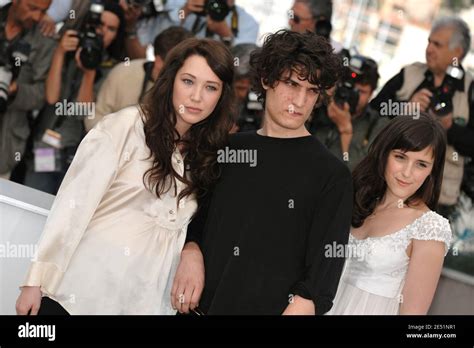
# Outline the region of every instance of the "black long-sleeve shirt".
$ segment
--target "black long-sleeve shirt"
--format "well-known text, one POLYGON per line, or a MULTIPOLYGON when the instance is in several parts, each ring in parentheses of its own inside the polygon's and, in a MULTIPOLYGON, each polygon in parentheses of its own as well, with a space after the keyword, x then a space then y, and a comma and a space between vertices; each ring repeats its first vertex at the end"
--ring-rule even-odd
MULTIPOLYGON (((447 132, 448 143, 453 145, 456 150, 462 155, 472 157, 474 157, 474 80, 470 85, 467 92, 469 108, 469 119, 467 125, 463 126, 453 123, 452 127, 447 132)), ((380 111, 381 104, 390 100, 397 101, 396 93, 403 86, 404 80, 404 71, 403 68, 400 72, 389 80, 375 98, 371 101, 370 105, 376 110, 380 111)), ((425 74, 425 78, 419 86, 415 90, 413 94, 424 88, 432 89, 434 88, 433 75, 428 69, 425 74)), ((464 78, 454 87, 462 91, 464 90, 464 78)))
POLYGON ((187 241, 194 241, 201 245, 205 263, 205 287, 199 306, 209 314, 281 314, 295 295, 313 300, 317 314, 323 314, 331 308, 344 262, 344 257, 328 257, 328 249, 338 245, 345 245, 348 239, 352 208, 352 186, 350 173, 345 164, 329 152, 318 140, 311 136, 288 139, 265 137, 253 132, 233 135, 228 149, 256 150, 258 164, 253 168, 247 163, 224 163, 222 176, 215 188, 206 208, 200 210, 189 226, 187 241))

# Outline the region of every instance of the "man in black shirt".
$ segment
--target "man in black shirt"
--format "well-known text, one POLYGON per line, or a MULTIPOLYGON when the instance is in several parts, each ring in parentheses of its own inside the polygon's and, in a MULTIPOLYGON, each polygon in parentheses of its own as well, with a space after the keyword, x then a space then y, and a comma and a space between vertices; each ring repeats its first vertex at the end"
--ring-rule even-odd
POLYGON ((345 245, 348 239, 352 207, 352 194, 351 177, 348 168, 307 131, 305 124, 317 102, 327 97, 326 91, 335 84, 342 66, 328 42, 314 33, 304 34, 283 30, 267 37, 262 49, 252 54, 251 61, 254 89, 265 104, 264 125, 259 131, 232 135, 229 146, 218 152, 218 161, 222 163, 222 175, 207 204, 201 204, 199 211, 188 228, 188 236, 174 282, 172 293, 172 304, 182 313, 197 306, 207 314, 324 314, 331 308, 345 258, 333 253, 335 246, 345 245), (199 300, 203 284, 204 290, 199 300))
POLYGON ((421 111, 430 110, 437 115, 443 126, 447 131, 448 145, 441 191, 439 212, 448 217, 459 197, 465 156, 474 157, 474 83, 471 75, 462 68, 461 62, 469 51, 471 41, 469 28, 463 20, 455 17, 444 17, 435 21, 428 40, 428 45, 426 49, 426 64, 417 63, 404 67, 400 72, 387 82, 376 98, 372 100, 371 105, 383 115, 392 116, 398 116, 406 103, 409 108, 413 106, 421 111), (438 111, 435 110, 440 99, 439 92, 443 92, 451 98, 452 108, 442 108, 438 111), (446 71, 455 71, 459 75, 454 78, 448 75, 446 71))

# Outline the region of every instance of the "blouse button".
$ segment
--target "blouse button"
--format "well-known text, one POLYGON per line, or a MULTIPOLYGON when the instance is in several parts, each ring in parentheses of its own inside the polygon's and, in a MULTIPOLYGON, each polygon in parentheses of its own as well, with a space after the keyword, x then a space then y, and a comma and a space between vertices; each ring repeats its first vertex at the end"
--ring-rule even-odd
POLYGON ((174 214, 174 210, 171 210, 170 209, 169 214, 173 215, 174 214))
POLYGON ((177 162, 179 164, 181 164, 181 160, 178 159, 177 162))

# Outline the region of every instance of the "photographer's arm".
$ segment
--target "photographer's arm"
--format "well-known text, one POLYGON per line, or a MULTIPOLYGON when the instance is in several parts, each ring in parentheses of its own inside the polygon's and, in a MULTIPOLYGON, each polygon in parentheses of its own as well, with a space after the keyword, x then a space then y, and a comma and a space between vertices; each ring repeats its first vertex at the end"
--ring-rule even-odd
POLYGON ((62 85, 62 72, 66 53, 72 51, 76 50, 79 44, 79 40, 77 37, 77 32, 73 30, 67 30, 61 39, 54 52, 53 59, 51 63, 51 67, 49 71, 45 86, 46 88, 46 100, 50 105, 54 104, 59 101, 62 85))
POLYGON ((78 51, 76 55, 76 63, 83 72, 83 76, 81 82, 78 94, 76 100, 78 102, 95 102, 94 88, 94 84, 96 75, 96 69, 87 69, 83 67, 80 61, 79 57, 80 51, 78 51))
POLYGON ((125 31, 126 31, 125 46, 126 52, 130 59, 135 59, 146 58, 147 46, 142 44, 139 40, 137 34, 137 21, 141 14, 141 8, 137 7, 131 6, 124 0, 120 0, 120 5, 124 11, 124 15, 126 24, 125 31))

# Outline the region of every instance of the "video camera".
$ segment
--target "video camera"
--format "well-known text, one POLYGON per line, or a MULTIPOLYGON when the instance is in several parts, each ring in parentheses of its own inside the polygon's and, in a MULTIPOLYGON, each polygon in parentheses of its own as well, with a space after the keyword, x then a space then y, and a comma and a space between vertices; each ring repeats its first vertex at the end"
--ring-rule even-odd
POLYGON ((346 101, 349 105, 351 114, 355 114, 359 98, 359 93, 355 85, 358 82, 364 78, 364 75, 370 73, 373 69, 377 70, 377 64, 372 59, 359 55, 351 56, 345 48, 341 53, 344 60, 349 62, 349 65, 345 67, 342 78, 337 86, 334 98, 335 103, 341 107, 343 107, 346 101))
POLYGON ((459 67, 450 65, 447 69, 445 77, 443 83, 440 87, 431 89, 431 91, 433 94, 429 108, 432 110, 435 115, 442 117, 447 115, 453 111, 453 107, 452 98, 455 92, 454 86, 457 81, 462 80, 464 75, 464 71, 459 67))
POLYGON ((205 16, 209 15, 212 20, 218 22, 224 21, 232 9, 227 5, 227 0, 205 0, 204 7, 203 11, 195 13, 200 16, 205 16))
POLYGON ((31 47, 27 42, 20 40, 11 45, 6 42, 0 43, 0 112, 2 113, 6 111, 9 97, 9 89, 10 85, 19 75, 22 65, 28 61, 31 47))
POLYGON ((87 69, 94 69, 98 67, 102 61, 103 45, 103 39, 101 35, 97 34, 97 30, 102 24, 101 16, 104 11, 104 4, 102 0, 92 0, 85 21, 83 28, 79 34, 80 42, 79 46, 82 48, 80 55, 80 60, 83 66, 87 69))

